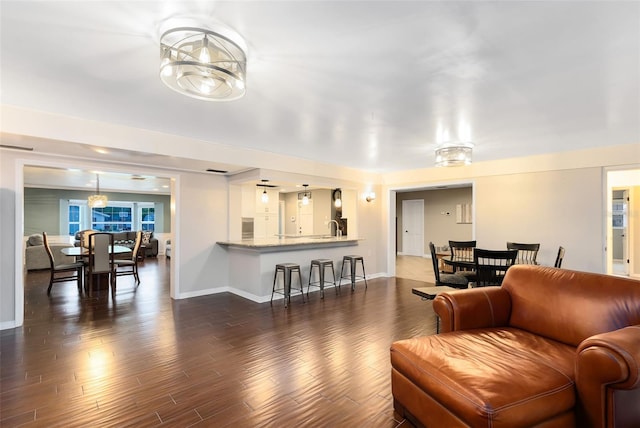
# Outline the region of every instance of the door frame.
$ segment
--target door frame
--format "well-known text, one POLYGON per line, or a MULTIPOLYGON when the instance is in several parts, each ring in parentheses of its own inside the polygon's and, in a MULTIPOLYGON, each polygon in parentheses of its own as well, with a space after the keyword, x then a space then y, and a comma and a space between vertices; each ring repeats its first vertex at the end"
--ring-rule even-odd
MULTIPOLYGON (((134 166, 140 174, 149 175, 156 175, 161 174, 170 179, 170 202, 173 207, 171 211, 172 256, 170 260, 170 297, 175 300, 180 297, 180 283, 176 268, 180 262, 180 253, 179 249, 180 241, 180 175, 175 172, 160 168, 155 170, 144 166, 134 166)), ((14 211, 15 255, 14 275, 15 293, 14 299, 15 305, 13 327, 21 327, 24 323, 24 293, 25 270, 23 266, 24 254, 23 244, 24 240, 24 190, 16 194, 14 211)), ((44 159, 39 157, 32 159, 17 159, 15 165, 15 189, 24 189, 24 169, 28 166, 58 168, 80 168, 90 170, 107 170, 111 172, 130 172, 132 166, 122 163, 104 163, 100 161, 70 158, 51 159, 44 159)))
MULTIPOLYGON (((614 274, 613 269, 613 251, 612 249, 613 239, 612 214, 613 190, 620 190, 627 189, 629 198, 628 207, 628 213, 633 207, 639 203, 635 201, 640 195, 635 188, 640 187, 640 164, 615 167, 607 167, 603 169, 603 214, 603 230, 602 230, 604 242, 603 255, 603 265, 607 274, 614 274)), ((639 239, 638 235, 640 232, 640 221, 633 215, 629 214, 627 217, 627 257, 629 261, 627 268, 628 277, 640 278, 640 271, 635 269, 636 263, 636 259, 640 254, 635 254, 633 243, 639 239)))
MULTIPOLYGON (((396 207, 397 197, 397 193, 440 189, 450 187, 471 187, 472 191, 472 217, 474 220, 472 226, 472 239, 476 239, 476 226, 477 222, 476 209, 476 191, 474 178, 473 179, 457 180, 442 182, 438 182, 420 185, 397 187, 390 187, 388 190, 388 198, 389 202, 388 211, 388 231, 387 242, 391 243, 397 241, 397 229, 396 224, 397 212, 396 207)), ((387 245, 387 264, 388 276, 395 277, 396 273, 396 246, 392 245, 387 245)))

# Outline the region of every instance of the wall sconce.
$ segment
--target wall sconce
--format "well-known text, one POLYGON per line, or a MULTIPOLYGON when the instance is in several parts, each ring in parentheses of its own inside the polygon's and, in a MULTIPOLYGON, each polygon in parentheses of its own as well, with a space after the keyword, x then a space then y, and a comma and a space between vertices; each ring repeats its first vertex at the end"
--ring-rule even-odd
POLYGON ((367 202, 371 202, 376 199, 376 196, 375 192, 372 191, 365 194, 365 199, 367 202))

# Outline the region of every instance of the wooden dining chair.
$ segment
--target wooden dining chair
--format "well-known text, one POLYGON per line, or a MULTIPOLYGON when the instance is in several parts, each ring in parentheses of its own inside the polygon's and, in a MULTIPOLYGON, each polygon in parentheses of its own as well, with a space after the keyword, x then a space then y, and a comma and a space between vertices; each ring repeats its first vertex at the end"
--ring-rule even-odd
POLYGON ((556 259, 554 265, 554 267, 559 268, 561 268, 562 263, 565 253, 565 249, 563 246, 559 246, 559 247, 556 259))
POLYGON ((540 243, 534 243, 530 244, 522 243, 507 242, 507 249, 513 250, 517 250, 518 252, 516 259, 516 264, 532 264, 537 265, 537 255, 540 247, 540 243))
POLYGON ((111 288, 112 294, 115 294, 116 286, 116 278, 113 248, 114 242, 113 234, 104 232, 96 232, 89 235, 88 244, 88 263, 87 267, 88 285, 88 291, 90 295, 95 291, 96 285, 100 285, 100 281, 107 279, 111 288))
POLYGON ((429 246, 432 260, 435 278, 435 286, 448 286, 456 288, 468 288, 469 280, 467 277, 459 273, 450 274, 448 273, 441 273, 439 269, 437 256, 435 246, 433 242, 429 242, 429 246))
POLYGON ((515 262, 519 250, 489 250, 476 248, 474 252, 474 260, 476 268, 476 279, 475 284, 477 287, 492 286, 498 286, 502 284, 502 281, 507 271, 515 262))
POLYGON ((116 266, 116 276, 120 276, 133 275, 135 279, 136 284, 140 283, 138 272, 138 265, 139 257, 138 257, 141 247, 142 235, 142 231, 136 231, 136 237, 134 247, 133 247, 131 259, 119 259, 115 260, 116 266))
MULTIPOLYGON (((459 260, 474 261, 474 250, 476 247, 476 241, 455 241, 449 240, 449 245, 452 260, 459 260)), ((453 265, 453 272, 466 276, 470 282, 475 282, 476 276, 475 270, 471 269, 463 269, 453 265)))
POLYGON ((58 264, 56 267, 54 256, 48 242, 47 232, 42 232, 43 240, 43 244, 47 254, 50 264, 50 279, 47 291, 48 296, 50 294, 54 283, 66 282, 75 279, 77 282, 78 291, 82 291, 82 281, 84 266, 82 262, 78 262, 66 264, 58 264), (66 274, 63 276, 58 276, 62 273, 66 274), (69 273, 74 273, 73 275, 69 275, 69 273))

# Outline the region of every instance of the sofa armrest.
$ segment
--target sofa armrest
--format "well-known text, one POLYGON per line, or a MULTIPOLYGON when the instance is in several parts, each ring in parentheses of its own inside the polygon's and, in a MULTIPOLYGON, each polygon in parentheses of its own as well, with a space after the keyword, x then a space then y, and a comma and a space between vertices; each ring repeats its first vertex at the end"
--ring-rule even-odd
MULTIPOLYGON (((640 324, 596 335, 585 340, 577 347, 576 376, 576 384, 584 412, 592 426, 605 426, 605 421, 615 419, 614 413, 621 407, 626 407, 624 403, 618 402, 616 407, 616 391, 625 390, 636 390, 630 393, 620 393, 620 398, 630 403, 640 403, 640 324)), ((640 411, 636 416, 640 419, 640 411)), ((640 421, 634 420, 637 425, 640 421)))
POLYGON ((511 310, 511 301, 509 293, 500 287, 482 287, 441 293, 433 301, 433 309, 440 318, 440 332, 446 332, 460 330, 501 326, 507 325, 511 310))

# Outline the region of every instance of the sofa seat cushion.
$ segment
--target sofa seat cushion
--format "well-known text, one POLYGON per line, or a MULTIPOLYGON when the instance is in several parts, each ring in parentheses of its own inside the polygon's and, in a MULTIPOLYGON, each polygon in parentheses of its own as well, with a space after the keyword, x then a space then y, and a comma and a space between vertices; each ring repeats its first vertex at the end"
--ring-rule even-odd
POLYGON ((472 427, 517 427, 532 426, 573 409, 576 400, 574 384, 575 348, 519 329, 506 327, 478 330, 459 331, 398 341, 391 346, 391 361, 392 367, 472 427))

